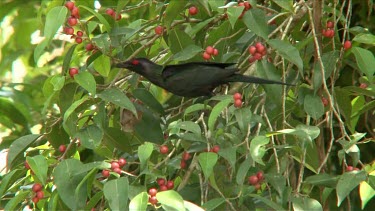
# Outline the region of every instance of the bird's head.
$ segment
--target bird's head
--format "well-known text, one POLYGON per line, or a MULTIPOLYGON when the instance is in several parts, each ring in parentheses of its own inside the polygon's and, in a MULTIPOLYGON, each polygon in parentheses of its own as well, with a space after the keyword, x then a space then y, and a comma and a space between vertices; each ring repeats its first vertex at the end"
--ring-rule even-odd
POLYGON ((146 74, 150 74, 157 69, 160 66, 151 61, 145 58, 135 58, 124 62, 116 64, 116 67, 123 68, 125 68, 142 75, 146 74))

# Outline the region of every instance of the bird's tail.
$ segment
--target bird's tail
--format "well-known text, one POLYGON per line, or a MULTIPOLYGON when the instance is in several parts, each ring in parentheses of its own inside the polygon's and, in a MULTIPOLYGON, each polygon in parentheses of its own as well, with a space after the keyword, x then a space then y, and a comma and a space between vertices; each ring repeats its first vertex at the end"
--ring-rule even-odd
POLYGON ((242 82, 258 84, 278 84, 285 85, 294 86, 294 84, 286 83, 279 81, 272 80, 260 78, 252 76, 248 76, 237 74, 234 75, 226 79, 225 82, 242 82))

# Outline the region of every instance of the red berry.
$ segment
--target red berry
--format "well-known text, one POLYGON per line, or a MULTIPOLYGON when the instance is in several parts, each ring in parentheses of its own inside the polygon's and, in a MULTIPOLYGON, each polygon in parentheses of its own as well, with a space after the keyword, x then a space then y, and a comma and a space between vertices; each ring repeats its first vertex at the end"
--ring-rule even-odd
POLYGON ((155 33, 159 35, 161 35, 163 32, 164 28, 162 26, 159 26, 155 27, 155 33))
POLYGON ((331 21, 327 21, 326 26, 326 28, 334 28, 334 23, 331 21))
POLYGON ((68 35, 73 35, 74 33, 74 29, 71 27, 64 27, 64 33, 68 35))
POLYGON ((251 4, 249 2, 245 1, 244 4, 246 10, 248 10, 252 8, 251 4))
MULTIPOLYGON (((61 145, 59 146, 59 150, 62 154, 63 153, 66 151, 66 145, 61 145)), ((71 67, 71 69, 72 69, 72 68, 71 67)))
POLYGON ((159 188, 160 193, 161 191, 165 191, 168 190, 167 186, 165 185, 161 185, 159 188))
POLYGON ((324 28, 322 33, 324 37, 330 38, 334 37, 334 30, 332 29, 327 29, 326 31, 324 28))
POLYGON ((249 184, 254 185, 256 185, 259 181, 258 177, 255 175, 253 175, 249 177, 248 180, 249 184))
POLYGON ((160 186, 165 185, 166 180, 162 178, 158 178, 157 181, 158 185, 160 186))
POLYGON ((69 1, 65 3, 65 8, 66 6, 68 10, 72 10, 74 6, 74 3, 69 1))
POLYGON ((86 48, 87 51, 92 51, 94 49, 94 45, 92 43, 88 43, 85 48, 86 48))
POLYGON ((157 193, 158 192, 156 188, 150 188, 148 192, 149 195, 151 196, 155 196, 157 193))
POLYGON ((220 146, 216 145, 212 148, 212 152, 217 153, 219 152, 220 148, 220 146))
POLYGON ((189 160, 191 157, 191 155, 189 153, 185 151, 182 156, 182 159, 185 161, 189 160))
POLYGON ((261 184, 259 183, 255 184, 254 186, 256 190, 260 190, 261 188, 261 184))
POLYGON ((83 36, 83 32, 81 31, 77 31, 77 35, 78 37, 82 37, 83 36))
MULTIPOLYGON (((70 68, 69 70, 69 74, 73 79, 74 77, 74 75, 78 74, 78 69, 76 68, 70 68)), ((61 147, 60 145, 59 149, 60 151, 60 147, 61 147)))
POLYGON ((257 52, 258 53, 255 53, 253 57, 255 61, 256 60, 261 60, 262 58, 262 54, 257 52))
POLYGON ((119 163, 114 161, 114 162, 111 163, 111 169, 113 170, 117 168, 121 168, 120 167, 119 163))
POLYGON ((214 52, 214 48, 211 46, 207 46, 205 52, 210 55, 212 55, 214 52))
POLYGON ((352 45, 351 41, 347 40, 344 42, 343 48, 344 46, 344 50, 347 50, 351 48, 352 46, 352 45))
POLYGON ((369 86, 365 83, 361 83, 359 87, 363 89, 365 89, 369 86))
POLYGON ((30 167, 27 161, 26 162, 25 160, 24 165, 26 169, 30 169, 30 167))
POLYGON ((257 52, 260 53, 264 52, 265 51, 265 47, 262 43, 258 42, 259 43, 256 43, 255 47, 257 52))
POLYGON ((127 162, 125 158, 120 158, 118 161, 119 166, 121 167, 125 166, 127 162))
POLYGON ((183 169, 187 168, 186 167, 186 162, 183 160, 181 160, 180 164, 180 168, 183 169))
POLYGON ((161 145, 159 149, 161 154, 168 154, 169 148, 168 150, 168 146, 164 145, 162 145, 162 147, 161 145))
POLYGON ((240 2, 239 1, 238 6, 244 6, 244 2, 240 2))
POLYGON ((324 106, 327 106, 329 104, 328 99, 324 98, 326 97, 321 97, 322 102, 324 106))
POLYGON ((115 14, 116 20, 117 21, 121 20, 122 16, 120 13, 116 15, 115 14))
POLYGON ((36 193, 37 192, 42 190, 43 186, 41 184, 37 183, 35 183, 32 187, 32 191, 36 193))
POLYGON ((149 203, 151 203, 153 205, 157 204, 158 200, 157 200, 156 196, 151 196, 149 199, 149 203))
POLYGON ((234 101, 234 105, 236 108, 240 108, 242 105, 242 100, 241 99, 237 99, 234 101))
POLYGON ((264 177, 263 172, 259 171, 256 176, 257 176, 258 180, 261 181, 265 178, 264 177))
POLYGON ((202 56, 204 60, 209 60, 211 57, 211 55, 206 52, 204 52, 202 56))
POLYGON ((41 191, 39 191, 36 193, 36 197, 40 199, 44 198, 44 193, 41 189, 41 191))
POLYGON ((352 166, 347 166, 346 169, 347 172, 353 171, 354 169, 354 167, 352 166))
POLYGON ((79 9, 78 8, 74 6, 71 11, 71 15, 75 17, 75 18, 79 18, 79 9))
POLYGON ((168 181, 167 182, 166 186, 168 190, 175 188, 174 187, 174 182, 170 180, 168 181))
POLYGON ((33 203, 35 203, 35 204, 39 202, 39 198, 36 196, 32 198, 33 203))
POLYGON ((234 100, 240 99, 241 101, 242 97, 241 93, 238 93, 238 92, 234 94, 233 97, 234 100))
POLYGON ((68 18, 67 23, 71 26, 75 26, 78 22, 78 20, 74 17, 72 16, 68 18))
POLYGON ((256 52, 256 47, 254 46, 250 46, 248 49, 249 53, 252 55, 254 55, 256 52))
POLYGON ((355 166, 354 170, 359 171, 360 169, 356 167, 355 166))
POLYGON ((80 37, 76 37, 75 40, 77 44, 83 43, 82 42, 82 38, 80 37))
POLYGON ((114 172, 118 174, 121 174, 122 172, 123 171, 119 168, 117 168, 113 169, 114 172))
POLYGON ((109 8, 107 9, 106 10, 106 14, 111 15, 109 16, 114 16, 115 15, 115 11, 113 9, 109 8))
POLYGON ((255 57, 251 57, 248 59, 249 63, 254 63, 252 62, 256 61, 255 57))
POLYGON ((108 178, 110 175, 110 171, 108 170, 102 170, 102 175, 103 177, 108 178))
POLYGON ((219 53, 218 49, 214 48, 213 55, 213 56, 217 56, 219 53))
POLYGON ((196 15, 198 12, 198 8, 194 6, 193 6, 189 8, 189 14, 192 15, 196 15))

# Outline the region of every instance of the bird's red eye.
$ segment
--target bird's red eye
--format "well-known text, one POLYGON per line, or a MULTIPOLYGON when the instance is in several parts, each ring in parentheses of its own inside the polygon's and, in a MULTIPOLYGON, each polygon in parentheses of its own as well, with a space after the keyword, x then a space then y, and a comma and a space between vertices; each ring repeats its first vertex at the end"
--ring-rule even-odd
POLYGON ((132 60, 132 62, 133 65, 138 65, 139 63, 140 62, 136 59, 132 60))

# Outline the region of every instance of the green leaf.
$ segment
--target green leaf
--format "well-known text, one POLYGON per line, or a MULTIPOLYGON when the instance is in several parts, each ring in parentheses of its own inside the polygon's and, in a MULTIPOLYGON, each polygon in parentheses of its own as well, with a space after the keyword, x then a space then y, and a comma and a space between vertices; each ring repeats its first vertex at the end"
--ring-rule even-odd
POLYGON ((83 209, 86 204, 87 188, 80 188, 80 192, 76 193, 76 189, 84 177, 85 177, 86 173, 82 173, 78 174, 76 172, 80 170, 83 166, 81 162, 77 160, 73 159, 68 159, 60 162, 54 170, 53 174, 54 182, 56 186, 58 192, 61 199, 70 209, 74 210, 83 209))
POLYGON ((78 73, 74 77, 75 81, 82 87, 94 96, 96 95, 96 82, 94 76, 90 73, 86 71, 78 73))
POLYGON ((199 158, 199 163, 203 172, 207 181, 208 177, 209 178, 213 171, 214 167, 217 162, 218 158, 218 155, 215 153, 209 152, 206 152, 199 154, 198 160, 199 158))
POLYGON ((190 45, 186 47, 181 51, 173 55, 173 61, 185 61, 190 59, 197 55, 199 53, 203 51, 203 49, 199 46, 191 44, 192 45, 190 45))
POLYGON ((277 51, 277 53, 281 55, 281 56, 297 66, 300 72, 302 73, 303 69, 303 62, 299 52, 297 48, 296 48, 288 42, 277 39, 271 39, 273 40, 268 40, 267 42, 271 47, 277 51))
POLYGON ((239 17, 242 13, 244 10, 244 6, 241 6, 237 7, 231 7, 227 8, 227 12, 229 21, 232 27, 233 30, 235 24, 237 21, 239 17))
POLYGON ((129 182, 127 177, 120 177, 120 178, 113 180, 107 181, 104 185, 103 189, 104 195, 107 200, 109 205, 112 210, 128 210, 127 203, 128 205, 128 200, 129 182))
POLYGON ((158 144, 162 144, 164 140, 163 132, 161 128, 161 121, 160 116, 154 115, 156 114, 147 109, 145 109, 142 115, 142 117, 141 121, 136 124, 135 127, 136 136, 144 141, 147 141, 158 144))
POLYGON ((338 177, 332 176, 328 174, 322 173, 324 174, 320 174, 307 177, 304 182, 310 184, 318 186, 321 186, 333 188, 336 187, 337 181, 338 181, 338 177))
POLYGON ((18 158, 21 157, 28 147, 37 140, 40 136, 41 135, 35 134, 28 134, 30 135, 23 136, 17 139, 13 142, 9 148, 8 154, 7 157, 7 165, 8 165, 10 169, 12 169, 14 164, 13 162, 18 158))
MULTIPOLYGON (((9 99, 8 99, 1 97, 0 98, 0 115, 4 115, 5 117, 10 119, 13 123, 19 124, 25 127, 27 127, 27 122, 28 122, 26 118, 19 109, 16 108, 14 102, 13 102, 9 99)), ((4 118, 3 116, 2 118, 4 118)))
POLYGON ((206 109, 209 110, 213 109, 211 107, 211 106, 203 104, 197 103, 198 104, 194 104, 186 108, 184 112, 184 116, 186 116, 186 115, 191 113, 194 112, 206 109))
POLYGON ((145 89, 137 89, 133 90, 133 96, 140 100, 154 111, 158 112, 160 114, 164 114, 164 109, 163 107, 150 92, 145 89))
POLYGON ((111 127, 107 127, 104 131, 104 135, 103 140, 105 144, 109 143, 118 149, 124 152, 132 153, 132 146, 137 143, 141 143, 133 134, 129 133, 127 133, 118 128, 111 127))
POLYGON ((324 107, 322 102, 321 97, 320 97, 316 95, 306 95, 304 99, 304 108, 307 114, 311 116, 312 118, 316 120, 320 118, 324 113, 324 107))
MULTIPOLYGON (((359 192, 360 198, 362 203, 360 204, 362 205, 361 208, 363 210, 367 204, 375 195, 375 189, 368 183, 364 181, 360 183, 359 192)), ((371 177, 374 173, 374 171, 369 174, 369 181, 371 177)))
POLYGON ((255 138, 251 140, 250 145, 250 154, 253 160, 258 163, 262 165, 265 165, 262 159, 266 151, 265 146, 266 145, 268 144, 270 140, 265 136, 256 136, 255 138))
POLYGON ((339 57, 339 54, 340 52, 336 50, 337 51, 331 51, 323 54, 322 57, 322 61, 324 65, 325 71, 325 78, 323 79, 319 62, 315 63, 314 70, 313 78, 314 90, 315 92, 319 90, 321 88, 323 80, 327 80, 331 75, 335 67, 337 58, 339 57))
POLYGON ((164 26, 166 26, 170 27, 173 21, 176 20, 178 15, 184 10, 185 6, 188 2, 187 0, 170 0, 165 12, 164 22, 164 26))
POLYGON ((137 210, 142 211, 147 209, 148 198, 149 198, 148 194, 145 192, 141 192, 132 199, 129 204, 129 210, 137 210))
POLYGON ((141 165, 141 169, 144 169, 147 163, 147 161, 151 155, 153 150, 153 145, 150 143, 147 142, 142 145, 138 147, 138 155, 141 165))
POLYGON ((201 130, 200 126, 196 123, 191 121, 182 121, 184 122, 180 122, 176 124, 176 128, 177 127, 183 130, 192 132, 193 133, 197 134, 201 134, 201 130))
POLYGON ((252 32, 266 40, 268 40, 268 37, 269 31, 265 13, 263 10, 255 8, 252 8, 245 13, 243 17, 243 20, 246 25, 252 32))
POLYGON ((136 109, 134 105, 129 99, 126 95, 126 94, 116 88, 109 88, 111 89, 107 89, 97 95, 104 100, 112 103, 126 109, 130 111, 137 117, 137 114, 136 109))
POLYGON ((50 83, 53 87, 53 91, 57 91, 61 90, 64 86, 65 82, 65 78, 64 76, 56 75, 51 77, 50 83))
POLYGON ((210 131, 214 131, 215 123, 217 119, 221 113, 233 100, 230 98, 228 99, 222 100, 222 101, 215 105, 215 106, 212 110, 208 120, 208 127, 210 131))
POLYGON ((79 8, 82 8, 93 14, 100 22, 101 23, 103 24, 106 31, 109 32, 111 31, 111 27, 107 20, 99 13, 90 8, 83 5, 80 5, 79 8))
POLYGON ((367 33, 359 33, 361 34, 357 34, 353 39, 353 41, 369 45, 375 45, 375 35, 367 33))
POLYGON ((235 147, 227 147, 229 148, 220 149, 220 151, 218 153, 220 156, 227 160, 232 168, 233 169, 235 169, 236 161, 236 156, 237 148, 235 147))
POLYGON ((246 133, 252 117, 252 113, 249 112, 248 108, 243 108, 239 109, 236 109, 234 112, 236 119, 237 122, 241 131, 244 133, 246 133))
POLYGON ((107 77, 111 69, 110 60, 111 59, 107 56, 105 55, 101 55, 97 58, 96 58, 93 65, 94 65, 94 69, 102 75, 102 76, 107 77))
POLYGON ((292 199, 293 209, 296 211, 303 211, 307 210, 312 211, 323 211, 322 205, 316 200, 311 198, 305 197, 299 198, 295 197, 292 199))
POLYGON ((212 211, 216 209, 218 207, 225 202, 225 199, 223 198, 215 198, 213 199, 212 199, 203 204, 202 207, 207 211, 212 211))
POLYGON ((372 52, 366 49, 364 49, 359 47, 355 47, 351 49, 354 54, 360 71, 366 75, 368 77, 369 81, 372 81, 375 71, 374 66, 375 68, 375 58, 372 52))
POLYGON ((337 206, 340 206, 342 202, 351 192, 354 188, 358 186, 361 182, 366 180, 368 174, 364 171, 352 171, 350 172, 346 172, 340 177, 336 187, 337 199, 337 206))
POLYGON ((25 176, 25 172, 24 170, 16 169, 14 170, 13 170, 4 175, 2 175, 0 186, 0 196, 2 196, 3 197, 6 192, 7 192, 9 187, 10 187, 20 178, 25 176))
POLYGON ((241 163, 238 169, 236 177, 236 181, 238 185, 242 185, 243 184, 248 171, 250 168, 253 162, 252 158, 249 156, 241 163))
POLYGON ((29 165, 31 169, 42 184, 45 185, 47 181, 47 177, 48 165, 47 161, 45 157, 41 155, 37 155, 33 157, 26 157, 27 162, 29 165))
POLYGON ((259 200, 261 201, 269 207, 273 209, 274 210, 280 211, 284 211, 285 209, 283 207, 267 198, 256 194, 249 194, 248 196, 259 200))
POLYGON ((88 96, 86 94, 85 96, 78 100, 77 100, 68 108, 64 114, 63 121, 63 126, 66 132, 69 134, 71 133, 70 128, 68 124, 68 119, 73 112, 82 104, 86 101, 88 100, 88 96))
POLYGON ((76 137, 80 139, 80 143, 85 147, 90 149, 94 149, 99 146, 104 135, 104 132, 98 126, 94 125, 89 125, 89 126, 82 128, 76 135, 76 137))
POLYGON ((168 41, 170 49, 173 55, 178 53, 182 54, 181 51, 182 51, 189 46, 194 45, 194 44, 190 36, 183 31, 178 29, 174 29, 169 33, 169 37, 168 41))
POLYGON ((293 0, 271 0, 282 8, 288 11, 288 12, 292 12, 294 11, 293 8, 293 0))
POLYGON ((287 187, 286 186, 286 179, 283 175, 277 174, 267 174, 263 176, 265 176, 266 180, 277 192, 280 196, 282 195, 287 187))
POLYGON ((161 203, 161 204, 164 209, 165 210, 169 210, 173 211, 174 210, 180 211, 185 211, 185 208, 183 199, 176 191, 172 190, 168 190, 166 191, 158 192, 156 195, 156 197, 159 203, 161 203))
POLYGON ((29 191, 24 191, 22 190, 20 191, 6 203, 6 207, 5 205, 4 210, 21 210, 19 206, 21 202, 26 200, 29 196, 29 191))

